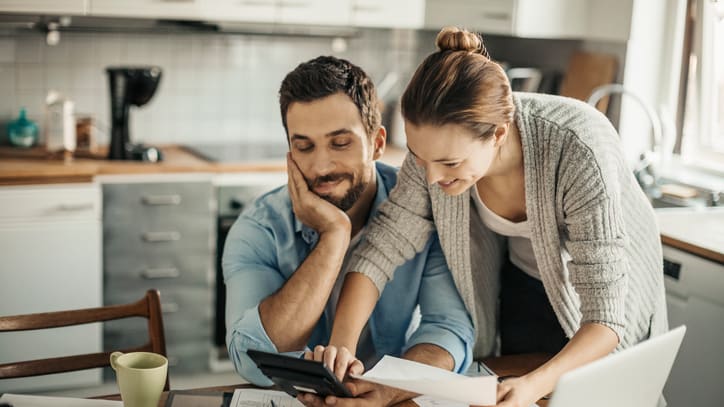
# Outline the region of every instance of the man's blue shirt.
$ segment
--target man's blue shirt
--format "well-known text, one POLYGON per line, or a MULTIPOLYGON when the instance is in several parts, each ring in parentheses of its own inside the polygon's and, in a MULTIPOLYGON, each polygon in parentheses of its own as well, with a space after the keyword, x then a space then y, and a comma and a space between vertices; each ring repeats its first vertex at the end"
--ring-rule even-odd
MULTIPOLYGON (((301 223, 294 215, 287 187, 282 186, 258 198, 235 222, 228 234, 223 255, 223 269, 226 286, 226 309, 227 343, 230 357, 241 376, 256 385, 272 385, 271 381, 260 372, 246 354, 247 348, 277 353, 276 347, 266 333, 260 319, 258 308, 259 303, 280 289, 313 250, 318 240, 317 232, 301 223)), ((370 351, 375 356, 361 362, 369 369, 384 355, 399 356, 414 345, 423 343, 434 344, 448 351, 455 359, 455 371, 464 372, 471 363, 474 334, 472 323, 455 286, 435 233, 423 251, 397 269, 392 280, 386 285, 368 322, 366 343, 361 337, 357 355, 370 351), (420 313, 419 326, 409 335, 408 331, 418 304, 420 313)), ((378 162, 376 166, 377 174, 377 191, 368 220, 374 216, 379 205, 386 200, 397 179, 397 169, 378 162)), ((308 342, 308 348, 327 344, 332 330, 333 312, 337 304, 328 304, 314 329, 308 342)))

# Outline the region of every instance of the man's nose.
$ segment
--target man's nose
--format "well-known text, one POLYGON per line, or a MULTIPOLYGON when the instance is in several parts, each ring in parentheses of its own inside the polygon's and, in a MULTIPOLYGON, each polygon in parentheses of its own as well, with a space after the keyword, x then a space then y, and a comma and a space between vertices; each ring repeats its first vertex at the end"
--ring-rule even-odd
POLYGON ((321 176, 326 175, 334 171, 336 164, 333 156, 329 153, 325 151, 318 151, 313 158, 313 165, 312 169, 317 176, 321 176))

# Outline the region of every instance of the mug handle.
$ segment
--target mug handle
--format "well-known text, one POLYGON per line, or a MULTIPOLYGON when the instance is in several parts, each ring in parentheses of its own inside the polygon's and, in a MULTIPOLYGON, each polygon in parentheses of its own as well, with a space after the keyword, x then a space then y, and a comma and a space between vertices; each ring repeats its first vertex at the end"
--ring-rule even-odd
POLYGON ((123 355, 123 353, 118 351, 111 353, 110 358, 110 364, 114 371, 117 370, 117 366, 116 362, 117 358, 123 355))

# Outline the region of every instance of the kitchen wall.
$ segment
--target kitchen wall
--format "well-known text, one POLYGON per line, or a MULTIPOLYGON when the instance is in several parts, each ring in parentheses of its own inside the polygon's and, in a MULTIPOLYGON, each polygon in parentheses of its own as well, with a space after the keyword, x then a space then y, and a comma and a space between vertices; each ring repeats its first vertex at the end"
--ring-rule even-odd
MULTIPOLYGON (((186 143, 277 142, 284 139, 277 103, 278 87, 285 74, 299 63, 322 54, 344 57, 361 66, 379 84, 388 73, 396 70, 400 79, 390 93, 391 98, 399 95, 419 62, 433 49, 435 32, 406 30, 364 29, 346 40, 347 50, 333 52, 332 38, 198 33, 165 34, 105 33, 64 33, 57 46, 46 46, 44 33, 24 31, 0 35, 0 124, 4 124, 0 142, 5 143, 4 123, 12 119, 21 107, 26 107, 30 117, 42 125, 44 97, 51 88, 61 92, 76 102, 76 113, 93 115, 99 127, 99 143, 108 143, 109 95, 105 67, 120 64, 156 64, 163 68, 163 77, 159 89, 149 104, 132 112, 132 141, 150 143, 186 143)), ((511 61, 515 65, 540 66, 549 69, 564 71, 569 54, 583 45, 578 41, 530 40, 491 36, 485 39, 494 58, 511 61)))

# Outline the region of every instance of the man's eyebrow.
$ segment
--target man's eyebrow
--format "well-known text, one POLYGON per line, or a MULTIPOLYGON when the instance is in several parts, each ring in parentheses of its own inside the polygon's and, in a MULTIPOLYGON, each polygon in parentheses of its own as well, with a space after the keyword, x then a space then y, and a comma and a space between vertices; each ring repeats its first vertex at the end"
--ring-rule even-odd
POLYGON ((341 135, 353 133, 351 129, 345 128, 341 128, 336 130, 335 130, 326 134, 327 137, 333 137, 341 135))
MULTIPOLYGON (((462 159, 456 158, 442 158, 440 159, 432 160, 432 162, 454 162, 459 161, 462 159)), ((420 159, 420 157, 412 151, 412 149, 407 144, 407 148, 410 153, 416 158, 420 159)))
POLYGON ((298 140, 309 140, 309 138, 308 136, 296 133, 292 135, 290 139, 291 141, 298 140))
MULTIPOLYGON (((346 128, 342 128, 330 132, 326 134, 325 133, 325 137, 334 137, 347 134, 353 133, 351 129, 346 128)), ((310 137, 302 134, 296 133, 295 133, 291 136, 290 141, 298 140, 307 141, 305 140, 310 140, 310 137)))

